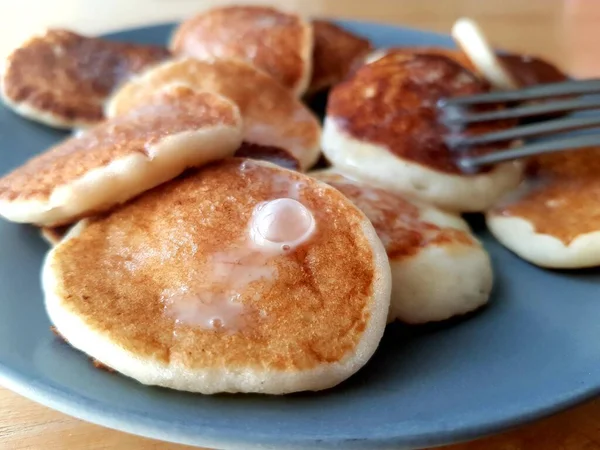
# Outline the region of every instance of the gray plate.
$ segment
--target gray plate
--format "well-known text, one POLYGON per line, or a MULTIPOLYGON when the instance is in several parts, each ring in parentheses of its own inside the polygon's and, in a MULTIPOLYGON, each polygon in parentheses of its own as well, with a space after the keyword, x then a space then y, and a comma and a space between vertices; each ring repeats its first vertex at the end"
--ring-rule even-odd
MULTIPOLYGON (((493 258, 497 281, 491 305, 469 319, 425 327, 390 326, 377 353, 362 371, 335 389, 321 393, 273 397, 249 395, 203 396, 145 387, 129 379, 95 369, 86 357, 57 340, 50 331, 39 283, 39 270, 47 247, 33 228, 0 222, 0 381, 7 387, 45 405, 86 420, 133 433, 176 442, 228 449, 272 448, 377 449, 421 447, 469 439, 543 416, 595 395, 600 389, 600 272, 593 270, 570 272, 546 271, 530 266, 499 246, 479 223, 474 225, 493 258)), ((2 174, 65 135, 27 121, 0 107, 0 170, 2 174)), ((344 22, 347 27, 372 39, 378 46, 405 45, 451 45, 450 38, 425 32, 366 23, 344 22)), ((136 42, 165 43, 172 27, 159 26, 118 33, 111 38, 136 42)))

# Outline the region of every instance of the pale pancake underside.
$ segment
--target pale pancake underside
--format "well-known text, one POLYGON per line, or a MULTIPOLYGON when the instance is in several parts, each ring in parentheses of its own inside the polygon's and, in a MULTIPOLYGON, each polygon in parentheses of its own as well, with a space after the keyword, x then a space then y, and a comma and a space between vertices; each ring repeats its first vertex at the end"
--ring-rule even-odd
POLYGON ((400 210, 401 206, 380 204, 382 200, 368 184, 352 180, 337 170, 329 170, 314 172, 311 175, 325 182, 341 183, 342 193, 347 195, 374 223, 377 230, 388 236, 394 236, 394 229, 405 229, 420 232, 420 227, 432 224, 444 229, 455 229, 465 233, 464 237, 469 241, 457 240, 441 243, 426 244, 413 254, 395 256, 388 254, 392 273, 392 291, 388 321, 398 320, 409 323, 422 323, 443 320, 472 311, 488 302, 493 283, 493 275, 490 258, 485 250, 471 233, 469 226, 461 217, 415 201, 408 202, 418 209, 419 218, 417 222, 411 220, 400 210), (378 223, 383 211, 391 212, 390 208, 395 209, 398 214, 394 223, 378 223), (343 190, 343 184, 350 184, 365 191, 367 195, 351 195, 343 190))
POLYGON ((322 137, 322 150, 332 164, 355 178, 363 180, 376 186, 406 195, 435 205, 443 209, 460 212, 478 212, 487 210, 504 194, 517 186, 522 178, 523 166, 521 162, 510 162, 497 165, 488 172, 474 175, 460 175, 444 173, 396 156, 383 146, 365 141, 344 131, 340 124, 345 119, 329 116, 325 118, 322 137))
MULTIPOLYGON (((324 196, 336 198, 344 208, 351 208, 360 218, 360 230, 372 250, 373 260, 366 263, 374 270, 367 325, 354 348, 347 351, 343 358, 332 362, 324 362, 314 367, 302 370, 280 371, 255 365, 230 367, 224 366, 192 369, 176 362, 167 363, 135 354, 112 340, 104 331, 91 326, 67 306, 61 295, 61 273, 54 269, 63 248, 69 248, 70 241, 84 235, 89 225, 88 219, 81 222, 70 231, 63 241, 51 250, 44 264, 42 277, 47 312, 58 331, 74 347, 86 353, 101 363, 145 384, 162 386, 175 389, 210 394, 221 392, 248 392, 280 394, 306 390, 320 390, 334 386, 354 373, 366 363, 376 349, 384 331, 389 305, 391 278, 388 261, 383 247, 369 221, 352 205, 329 186, 305 179, 324 196)), ((257 166, 275 169, 280 171, 285 170, 268 163, 256 162, 257 166)), ((193 223, 189 230, 200 234, 199 223, 193 223)), ((228 197, 234 196, 235 190, 229 190, 229 186, 222 186, 228 197)), ((316 281, 321 287, 330 286, 333 280, 316 281)), ((159 276, 161 269, 157 267, 152 271, 159 276)), ((136 239, 145 239, 145 236, 131 236, 136 239)), ((132 203, 143 201, 144 195, 132 203)), ((331 216, 331 221, 337 212, 329 212, 331 216)), ((328 245, 329 240, 325 240, 323 245, 328 245)))

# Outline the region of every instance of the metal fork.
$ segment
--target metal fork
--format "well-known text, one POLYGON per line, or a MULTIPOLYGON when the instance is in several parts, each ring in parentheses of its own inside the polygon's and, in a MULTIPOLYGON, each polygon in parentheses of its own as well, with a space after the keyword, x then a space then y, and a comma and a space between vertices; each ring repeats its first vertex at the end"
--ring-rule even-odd
POLYGON ((600 114, 592 116, 568 117, 540 121, 532 124, 520 125, 506 130, 471 136, 460 134, 468 124, 508 119, 533 118, 553 113, 600 109, 600 97, 584 97, 590 94, 600 94, 600 78, 578 81, 571 81, 535 86, 517 90, 495 92, 470 96, 442 99, 438 104, 441 122, 447 126, 450 132, 445 138, 446 143, 451 150, 457 152, 457 163, 464 171, 472 171, 481 166, 542 154, 586 147, 600 145, 600 133, 565 137, 559 137, 531 143, 522 143, 508 150, 501 150, 483 155, 469 155, 469 149, 476 145, 489 144, 506 141, 525 140, 529 138, 550 135, 562 132, 600 127, 600 114), (473 112, 470 107, 487 104, 503 104, 517 102, 517 106, 487 112, 473 112), (544 102, 522 105, 523 101, 548 99, 544 102))

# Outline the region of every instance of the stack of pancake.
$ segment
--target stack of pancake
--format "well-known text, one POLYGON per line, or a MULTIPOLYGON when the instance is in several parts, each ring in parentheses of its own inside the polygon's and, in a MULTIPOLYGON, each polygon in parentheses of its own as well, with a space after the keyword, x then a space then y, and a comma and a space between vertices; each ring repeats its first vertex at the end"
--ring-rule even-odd
MULTIPOLYGON (((486 92, 491 86, 461 52, 438 49, 388 49, 369 56, 370 42, 326 20, 308 21, 296 14, 258 6, 232 6, 207 11, 182 23, 171 38, 170 49, 84 37, 65 30, 51 30, 24 43, 8 56, 2 76, 2 98, 16 113, 51 126, 74 129, 75 134, 0 178, 0 214, 7 220, 40 226, 53 246, 42 267, 46 309, 59 335, 104 366, 144 383, 203 393, 248 392, 279 394, 332 387, 359 370, 375 352, 387 323, 396 320, 412 324, 443 320, 475 310, 489 301, 493 280, 490 258, 459 214, 487 210, 522 181, 523 164, 503 164, 476 174, 461 174, 446 147, 433 108, 440 97, 486 92), (331 87, 323 131, 315 115, 299 98, 331 87), (314 169, 322 150, 333 167, 314 169)), ((502 123, 468 130, 477 133, 511 125, 502 123)))

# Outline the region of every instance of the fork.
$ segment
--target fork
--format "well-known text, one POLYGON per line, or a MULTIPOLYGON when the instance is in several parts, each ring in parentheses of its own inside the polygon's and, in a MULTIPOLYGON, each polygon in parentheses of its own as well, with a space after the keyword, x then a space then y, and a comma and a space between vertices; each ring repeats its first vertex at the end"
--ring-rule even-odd
POLYGON ((600 145, 600 133, 554 138, 527 144, 526 139, 569 131, 600 127, 600 113, 592 116, 568 117, 538 121, 531 124, 521 125, 505 130, 470 136, 460 133, 469 124, 509 119, 535 118, 554 113, 600 109, 600 97, 587 97, 583 95, 600 94, 600 78, 539 85, 517 90, 501 91, 469 96, 441 99, 438 103, 439 119, 451 132, 444 138, 448 148, 457 154, 457 163, 462 170, 470 172, 482 166, 536 155, 600 145), (507 150, 500 150, 482 155, 470 155, 468 150, 474 146, 520 139, 521 143, 507 150), (480 105, 503 104, 517 102, 516 106, 498 110, 482 112, 471 111, 471 107, 480 105), (528 100, 548 100, 533 104, 521 104, 528 100))

